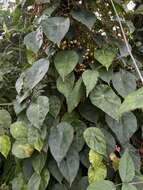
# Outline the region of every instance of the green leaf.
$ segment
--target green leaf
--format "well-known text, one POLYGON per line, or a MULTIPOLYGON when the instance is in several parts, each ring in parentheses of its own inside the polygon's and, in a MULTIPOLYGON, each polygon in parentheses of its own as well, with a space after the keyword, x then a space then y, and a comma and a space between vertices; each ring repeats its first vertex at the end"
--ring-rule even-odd
POLYGON ((10 115, 8 111, 3 109, 1 110, 0 111, 0 126, 5 128, 9 128, 10 124, 11 124, 11 120, 12 120, 10 115))
POLYGON ((75 150, 73 149, 75 148, 71 148, 68 152, 64 160, 59 163, 59 167, 60 171, 68 182, 70 183, 70 186, 72 184, 78 172, 79 168, 79 155, 77 151, 75 150))
POLYGON ((143 87, 131 93, 127 96, 126 96, 124 101, 121 105, 119 111, 119 115, 121 115, 126 112, 130 112, 129 111, 141 108, 143 108, 143 100, 142 102, 143 96, 143 87))
POLYGON ((53 190, 68 190, 65 185, 61 184, 55 184, 52 189, 53 190))
POLYGON ((32 158, 32 164, 34 171, 38 174, 40 174, 45 165, 47 157, 47 155, 43 153, 41 153, 37 155, 32 158))
POLYGON ((80 101, 82 96, 83 96, 84 92, 82 81, 82 78, 78 78, 80 79, 76 82, 74 87, 67 98, 68 112, 71 113, 78 105, 80 101))
POLYGON ((105 68, 106 66, 107 71, 108 69, 112 63, 116 55, 116 52, 112 49, 109 47, 106 48, 104 48, 95 50, 95 54, 94 55, 96 60, 101 63, 105 68))
POLYGON ((58 163, 61 162, 66 155, 73 140, 73 127, 69 124, 65 122, 61 122, 57 127, 52 127, 50 133, 49 140, 49 144, 51 152, 53 156, 58 163))
POLYGON ((95 14, 94 14, 91 12, 84 10, 75 10, 71 12, 72 17, 78 21, 85 25, 91 30, 94 25, 96 21, 96 17, 95 14))
POLYGON ((57 117, 60 111, 61 107, 61 102, 58 96, 53 95, 49 97, 49 112, 55 119, 57 117))
POLYGON ((46 116, 49 111, 49 101, 48 97, 44 96, 39 96, 37 99, 37 101, 30 104, 30 106, 28 108, 26 113, 28 118, 32 125, 36 126, 35 127, 40 129, 44 121, 46 116))
POLYGON ((70 26, 70 22, 69 18, 59 17, 49 17, 51 18, 47 18, 41 22, 42 28, 43 28, 43 32, 44 32, 48 39, 55 43, 57 43, 57 45, 60 45, 61 40, 63 39, 68 31, 70 26))
POLYGON ((91 166, 89 167, 88 172, 88 178, 89 184, 91 184, 95 182, 97 182, 103 180, 107 177, 107 169, 105 165, 106 164, 101 163, 100 165, 95 168, 91 166))
POLYGON ((83 135, 84 130, 87 128, 86 124, 82 121, 78 120, 74 120, 71 124, 73 126, 74 130, 75 133, 74 138, 72 145, 73 146, 80 152, 82 149, 85 143, 83 135))
POLYGON ((29 127, 28 130, 28 143, 32 145, 34 148, 40 152, 42 150, 44 142, 43 141, 40 133, 38 129, 34 127, 29 127))
POLYGON ((78 188, 77 189, 83 190, 87 190, 88 184, 88 180, 86 176, 84 177, 82 177, 78 184, 78 188))
POLYGON ((32 32, 26 35, 24 39, 24 44, 26 45, 27 49, 29 49, 33 51, 35 53, 37 53, 41 47, 43 42, 43 33, 41 28, 38 28, 37 31, 32 32))
POLYGON ((90 148, 100 154, 105 155, 106 155, 106 143, 104 135, 100 129, 95 127, 89 127, 91 128, 87 128, 84 132, 84 138, 86 142, 89 147, 90 148))
POLYGON ((99 78, 101 78, 101 79, 109 84, 112 79, 113 74, 113 70, 111 66, 108 70, 108 72, 105 67, 103 67, 98 70, 99 72, 99 78))
POLYGON ((29 144, 25 142, 17 141, 13 144, 12 149, 12 154, 16 157, 22 159, 31 157, 32 154, 34 150, 32 146, 29 144))
POLYGON ((30 179, 28 183, 28 190, 39 190, 40 185, 41 181, 41 176, 39 174, 35 173, 34 172, 30 179))
POLYGON ((14 139, 15 138, 17 140, 21 138, 27 138, 28 133, 28 129, 24 122, 18 121, 14 123, 10 126, 10 132, 14 139))
POLYGON ((130 113, 126 113, 119 119, 121 120, 117 121, 106 115, 106 121, 111 130, 114 132, 117 138, 122 145, 124 145, 129 142, 129 140, 135 132, 137 129, 137 121, 135 115, 133 113, 129 112, 130 113))
POLYGON ((72 90, 74 86, 74 84, 75 78, 74 73, 73 73, 69 74, 69 75, 65 77, 64 82, 60 76, 57 80, 57 88, 59 92, 63 94, 66 98, 66 100, 72 90))
POLYGON ((41 174, 41 181, 39 190, 45 190, 47 187, 49 183, 50 179, 50 174, 47 168, 44 168, 41 174))
POLYGON ((85 70, 83 74, 82 73, 82 78, 84 83, 86 87, 86 96, 88 97, 89 94, 93 89, 97 83, 98 78, 99 74, 98 71, 94 70, 85 70))
POLYGON ((28 69, 23 73, 21 75, 16 82, 16 89, 18 94, 20 94, 20 93, 22 89, 27 90, 32 90, 43 78, 47 72, 49 68, 49 61, 47 59, 41 58, 43 59, 40 59, 34 63, 33 63, 32 67, 28 69))
POLYGON ((48 162, 48 168, 50 172, 50 173, 61 185, 62 179, 63 181, 63 177, 61 173, 62 172, 60 172, 56 162, 52 157, 48 162))
POLYGON ((1 135, 3 136, 0 136, 0 152, 6 159, 8 155, 11 148, 11 142, 9 136, 5 135, 1 135))
POLYGON ((106 85, 97 85, 99 86, 95 87, 93 91, 92 91, 90 95, 90 99, 93 105, 97 106, 99 108, 113 118, 117 120, 118 120, 118 111, 121 104, 120 98, 115 94, 111 87, 110 87, 106 85))
POLYGON ((26 187, 26 184, 24 180, 24 178, 22 174, 23 173, 19 173, 17 177, 15 177, 12 181, 12 190, 26 190, 25 185, 26 187))
POLYGON ((116 190, 115 186, 114 185, 111 181, 104 180, 102 181, 96 182, 91 184, 91 185, 88 186, 87 190, 106 190, 104 189, 109 190, 116 190))
POLYGON ((123 184, 122 189, 123 190, 137 190, 137 189, 134 185, 127 183, 125 184, 123 184))
POLYGON ((79 60, 79 57, 77 53, 73 50, 63 50, 65 51, 61 51, 56 54, 54 62, 55 64, 56 69, 62 78, 64 82, 64 78, 73 71, 79 60))
POLYGON ((133 161, 130 155, 129 154, 128 150, 126 150, 122 157, 121 157, 119 165, 119 173, 121 178, 123 182, 127 183, 132 181, 135 175, 135 169, 133 161))
POLYGON ((133 92, 136 88, 136 79, 134 75, 127 71, 121 70, 120 71, 120 72, 115 73, 113 76, 112 80, 114 88, 116 89, 119 94, 123 97, 127 96, 129 93, 133 92))

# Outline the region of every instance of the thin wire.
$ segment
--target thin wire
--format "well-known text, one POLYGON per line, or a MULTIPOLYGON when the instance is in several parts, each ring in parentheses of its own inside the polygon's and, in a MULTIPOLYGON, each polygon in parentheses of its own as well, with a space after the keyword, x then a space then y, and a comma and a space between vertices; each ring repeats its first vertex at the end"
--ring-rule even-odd
POLYGON ((143 85, 143 77, 140 71, 135 59, 132 53, 127 39, 124 31, 123 26, 122 24, 119 16, 115 6, 113 0, 110 0, 116 15, 120 26, 123 37, 127 48, 127 50, 132 60, 138 74, 143 85))

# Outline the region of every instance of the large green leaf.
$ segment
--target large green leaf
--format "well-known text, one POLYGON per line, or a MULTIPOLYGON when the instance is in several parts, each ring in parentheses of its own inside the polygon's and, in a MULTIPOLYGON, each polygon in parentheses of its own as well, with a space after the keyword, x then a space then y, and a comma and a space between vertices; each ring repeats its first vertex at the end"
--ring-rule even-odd
POLYGON ((11 148, 11 142, 9 136, 5 135, 1 135, 3 136, 0 136, 0 152, 6 159, 8 155, 11 148))
POLYGON ((12 154, 16 157, 22 159, 31 157, 32 154, 34 150, 32 146, 29 144, 25 142, 17 141, 13 144, 12 149, 12 154))
POLYGON ((40 27, 39 29, 38 27, 37 31, 32 32, 26 35, 24 39, 24 44, 26 45, 27 49, 29 49, 33 51, 35 53, 37 53, 41 47, 43 42, 43 33, 40 27))
POLYGON ((12 120, 10 115, 8 111, 3 109, 1 110, 0 111, 0 127, 9 128, 11 123, 11 119, 12 120))
POLYGON ((43 169, 46 162, 47 157, 46 154, 42 153, 41 153, 37 155, 35 155, 32 159, 32 164, 33 168, 37 174, 40 174, 42 170, 43 169))
POLYGON ((42 58, 40 59, 34 63, 33 63, 32 67, 28 69, 23 73, 21 75, 18 79, 16 83, 16 89, 18 94, 20 94, 20 93, 22 89, 27 90, 32 90, 43 78, 47 72, 49 67, 49 61, 46 59, 42 58))
POLYGON ((119 167, 119 173, 122 180, 122 181, 128 183, 126 182, 131 182, 133 179, 135 175, 135 169, 133 161, 127 149, 120 160, 119 167))
POLYGON ((137 190, 137 189, 134 185, 127 183, 125 184, 123 184, 122 189, 123 190, 137 190))
POLYGON ((91 30, 94 25, 96 21, 96 17, 94 13, 84 10, 75 10, 71 12, 72 17, 78 21, 85 25, 91 30))
POLYGON ((116 55, 116 53, 112 48, 108 47, 104 48, 95 50, 95 54, 94 55, 96 60, 100 62, 105 68, 106 66, 107 71, 108 69, 112 63, 116 55))
POLYGON ((92 91, 90 95, 90 99, 92 103, 92 104, 96 106, 102 110, 110 116, 115 119, 118 120, 118 111, 121 104, 120 98, 115 94, 111 87, 110 87, 106 85, 97 85, 99 86, 95 87, 93 91, 92 91))
POLYGON ((77 174, 79 167, 79 155, 76 149, 75 151, 74 148, 71 148, 68 152, 64 160, 60 162, 59 167, 60 171, 68 182, 70 183, 70 186, 72 184, 77 174))
POLYGON ((69 18, 59 17, 50 17, 48 18, 47 18, 41 22, 42 28, 43 26, 43 31, 47 37, 47 38, 53 42, 58 44, 59 46, 62 39, 63 39, 68 31, 70 26, 70 22, 69 18))
POLYGON ((112 80, 114 88, 116 89, 119 94, 123 97, 127 96, 129 93, 133 92, 136 88, 136 77, 134 75, 127 71, 121 70, 120 71, 114 74, 112 80))
POLYGON ((91 128, 87 128, 84 132, 84 138, 86 142, 89 147, 90 148, 95 151, 99 153, 100 154, 106 155, 106 143, 104 135, 100 129, 95 127, 89 127, 91 128))
POLYGON ((74 135, 75 133, 73 143, 72 145, 80 152, 81 151, 83 147, 85 142, 84 140, 83 133, 86 128, 87 128, 86 124, 82 121, 77 119, 78 120, 74 120, 71 124, 73 127, 75 132, 74 135))
POLYGON ((82 80, 82 78, 78 78, 80 79, 76 82, 74 87, 67 98, 68 112, 71 113, 78 105, 81 100, 82 96, 83 96, 84 92, 82 80))
POLYGON ((51 152, 53 156, 58 163, 61 162, 66 155, 73 140, 73 127, 69 124, 65 122, 61 122, 61 123, 56 126, 57 127, 52 127, 50 133, 49 140, 49 144, 51 152))
POLYGON ((133 113, 129 112, 130 113, 126 113, 119 119, 121 120, 117 121, 111 118, 110 116, 106 115, 106 121, 111 130, 114 132, 117 138, 122 145, 124 145, 129 142, 129 140, 133 134, 134 134, 137 129, 137 121, 135 115, 133 113))
POLYGON ((13 138, 18 139, 23 138, 27 138, 28 133, 28 129, 25 123, 20 121, 18 121, 14 123, 10 126, 10 132, 13 137, 13 138))
POLYGON ((74 73, 73 73, 69 74, 69 75, 65 77, 64 82, 60 76, 57 80, 57 88, 59 92, 63 94, 66 98, 66 100, 72 90, 74 86, 74 84, 75 78, 74 73))
POLYGON ((99 74, 98 71, 94 70, 88 70, 84 71, 84 73, 82 74, 82 78, 84 83, 86 87, 86 95, 88 98, 89 93, 92 91, 96 84, 98 79, 99 74))
POLYGON ((49 112, 49 101, 48 97, 44 96, 39 96, 36 101, 36 102, 31 103, 29 107, 28 108, 26 113, 28 118, 32 125, 33 125, 37 128, 41 128, 42 125, 48 112, 49 112))
POLYGON ((111 181, 104 180, 102 181, 101 179, 101 181, 93 183, 92 184, 88 186, 87 190, 106 190, 104 189, 109 190, 116 190, 115 186, 114 185, 111 181))
POLYGON ((56 69, 62 78, 64 82, 64 79, 67 75, 71 73, 77 64, 79 59, 79 57, 77 53, 73 50, 63 50, 65 51, 61 51, 56 54, 54 62, 55 64, 56 69))
POLYGON ((132 110, 134 110, 138 108, 143 108, 143 100, 142 102, 143 96, 143 87, 131 93, 127 96, 126 96, 124 101, 121 105, 119 111, 119 115, 121 115, 126 112, 128 112, 132 110))

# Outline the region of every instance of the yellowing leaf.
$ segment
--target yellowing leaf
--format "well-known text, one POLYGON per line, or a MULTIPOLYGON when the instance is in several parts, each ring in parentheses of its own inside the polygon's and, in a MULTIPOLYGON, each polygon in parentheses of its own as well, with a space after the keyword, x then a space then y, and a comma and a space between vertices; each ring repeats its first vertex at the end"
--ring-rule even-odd
POLYGON ((5 135, 1 135, 3 136, 0 136, 0 152, 6 159, 8 155, 11 147, 11 144, 9 136, 5 135))
POLYGON ((94 168, 96 169, 97 168, 102 164, 103 156, 102 155, 98 153, 93 150, 90 150, 89 153, 89 160, 93 167, 94 168))

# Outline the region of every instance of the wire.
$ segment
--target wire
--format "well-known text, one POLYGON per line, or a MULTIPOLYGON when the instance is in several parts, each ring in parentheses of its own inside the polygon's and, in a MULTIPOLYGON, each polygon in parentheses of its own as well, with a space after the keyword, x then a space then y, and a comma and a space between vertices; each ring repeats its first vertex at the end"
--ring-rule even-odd
POLYGON ((132 60, 138 74, 143 85, 143 77, 140 71, 135 59, 132 53, 127 39, 124 31, 123 26, 122 24, 119 16, 116 8, 114 4, 113 0, 110 0, 113 8, 118 20, 122 34, 127 48, 127 50, 132 60))

